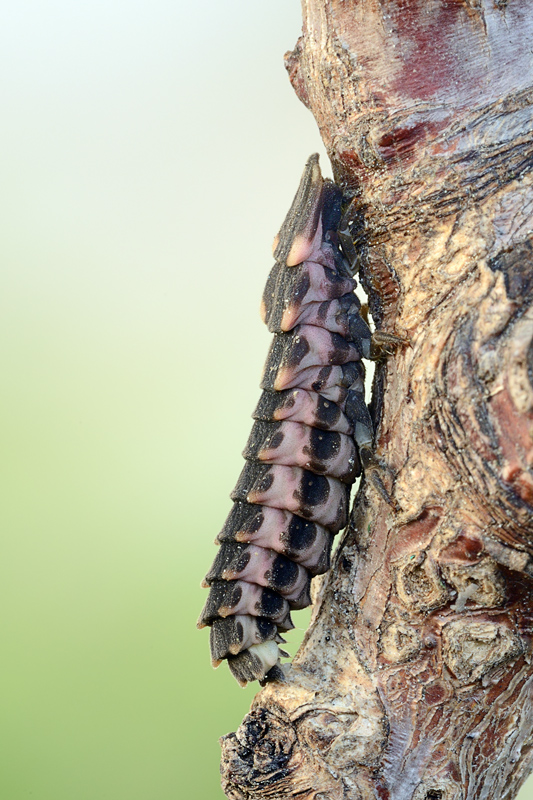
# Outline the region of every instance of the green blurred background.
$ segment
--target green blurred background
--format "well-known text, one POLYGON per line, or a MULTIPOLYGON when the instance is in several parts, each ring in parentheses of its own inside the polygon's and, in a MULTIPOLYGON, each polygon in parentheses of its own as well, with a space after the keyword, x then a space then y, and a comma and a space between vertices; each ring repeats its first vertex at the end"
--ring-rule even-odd
MULTIPOLYGON (((282 54, 295 45, 301 25, 298 0, 177 2, 168 0, 108 0, 77 4, 67 0, 20 0, 0 12, 1 181, 0 366, 2 375, 1 630, 2 643, 0 800, 214 800, 220 798, 217 737, 239 726, 256 689, 241 690, 223 667, 216 673, 209 666, 207 632, 194 629, 205 595, 198 585, 215 552, 212 542, 230 506, 228 496, 238 473, 269 337, 256 312, 270 262, 270 243, 290 203, 307 155, 322 148, 314 120, 294 96, 283 67, 282 54)), ((290 634, 292 653, 302 631, 290 634)), ((308 617, 302 612, 296 621, 304 628, 308 617)))

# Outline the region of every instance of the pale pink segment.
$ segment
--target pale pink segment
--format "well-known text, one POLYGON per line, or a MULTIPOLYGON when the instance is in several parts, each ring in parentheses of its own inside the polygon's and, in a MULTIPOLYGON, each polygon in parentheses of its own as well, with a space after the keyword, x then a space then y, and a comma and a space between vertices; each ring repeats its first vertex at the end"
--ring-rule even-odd
POLYGON ((326 438, 330 432, 314 430, 308 426, 300 423, 284 421, 276 431, 283 434, 283 439, 277 448, 264 448, 258 454, 259 460, 267 463, 291 466, 299 466, 321 474, 327 473, 333 477, 344 478, 353 474, 356 461, 355 443, 351 437, 341 434, 334 433, 336 439, 340 440, 340 447, 329 459, 320 461, 312 445, 311 437, 326 438))
POLYGON ((356 282, 350 278, 343 278, 339 280, 338 273, 332 267, 313 261, 307 261, 303 266, 307 274, 309 281, 309 287, 305 295, 300 301, 301 303, 320 302, 331 299, 339 298, 344 295, 353 292, 356 286, 356 282), (331 281, 331 274, 334 270, 334 282, 331 281))
MULTIPOLYGON (((318 225, 315 232, 312 231, 312 227, 308 226, 306 231, 303 231, 295 236, 294 240, 286 260, 287 267, 293 267, 310 259, 314 254, 320 251, 322 240, 322 220, 319 216, 318 225)), ((314 215, 310 215, 310 223, 314 215)))
POLYGON ((289 305, 284 311, 280 328, 286 332, 292 330, 299 324, 304 324, 318 326, 335 333, 347 336, 349 332, 348 315, 339 299, 312 302, 301 305, 289 305))
POLYGON ((305 258, 302 258, 300 262, 295 262, 291 264, 287 264, 287 266, 298 266, 303 263, 317 263, 337 271, 334 251, 332 245, 328 242, 322 240, 323 228, 321 218, 320 222, 312 241, 308 245, 308 253, 305 258))
POLYGON ((251 547, 246 551, 249 558, 244 568, 239 571, 228 568, 222 573, 221 578, 225 580, 230 580, 239 579, 254 582, 261 586, 268 586, 268 581, 264 579, 265 573, 271 568, 277 555, 272 551, 257 547, 251 547))
POLYGON ((265 640, 257 626, 257 618, 249 615, 235 615, 235 622, 241 623, 243 630, 243 641, 238 645, 231 645, 228 651, 234 655, 254 644, 259 644, 265 640))
MULTIPOLYGON (((250 557, 245 567, 238 573, 228 569, 222 577, 227 580, 237 579, 242 580, 266 587, 272 586, 272 571, 275 566, 276 559, 280 557, 277 552, 250 544, 247 551, 250 557)), ((289 587, 276 589, 287 600, 297 599, 308 585, 308 573, 302 566, 294 564, 294 579, 289 587)))
MULTIPOLYGON (((264 520, 259 530, 255 532, 237 534, 235 538, 239 541, 252 543, 263 548, 268 548, 285 555, 287 550, 288 530, 289 525, 294 516, 289 512, 278 509, 263 507, 264 520)), ((317 523, 312 523, 315 527, 316 537, 310 546, 300 552, 291 556, 293 560, 305 567, 314 570, 324 551, 330 544, 331 534, 327 529, 317 523)))
MULTIPOLYGON (((319 402, 325 402, 323 397, 315 392, 302 389, 294 389, 292 392, 292 404, 287 404, 277 409, 274 414, 274 420, 280 421, 285 419, 304 423, 310 426, 317 426, 317 407, 319 402)), ((353 433, 353 426, 341 410, 338 419, 334 425, 327 428, 329 430, 333 430, 348 434, 353 433)), ((333 404, 331 400, 326 400, 325 403, 331 403, 333 404)))
POLYGON ((328 399, 338 403, 345 399, 347 389, 343 386, 344 374, 341 366, 332 366, 328 367, 318 366, 313 366, 297 372, 293 372, 289 374, 288 370, 284 370, 284 376, 277 375, 273 386, 276 391, 280 391, 285 389, 298 387, 315 391, 328 399))
POLYGON ((332 531, 339 530, 346 524, 346 509, 347 501, 345 485, 336 479, 313 474, 298 467, 273 465, 268 472, 268 481, 262 478, 257 489, 252 488, 247 497, 248 502, 285 509, 330 528, 332 531))
MULTIPOLYGON (((259 531, 250 533, 237 532, 235 536, 235 540, 244 542, 249 541, 254 541, 254 537, 257 535, 265 541, 272 539, 286 530, 293 516, 292 513, 282 509, 265 506, 257 509, 263 514, 263 519, 259 531)), ((254 542, 263 547, 270 547, 270 545, 266 545, 261 542, 254 542)), ((271 548, 280 552, 275 546, 271 548)))
MULTIPOLYGON (((220 607, 218 611, 219 616, 222 618, 235 614, 250 614, 254 616, 261 616, 260 610, 262 605, 262 595, 264 587, 257 584, 242 580, 236 582, 242 592, 240 601, 235 605, 230 608, 220 607)), ((278 615, 269 617, 273 622, 282 623, 286 620, 288 613, 288 607, 286 603, 278 615)))
POLYGON ((307 343, 309 350, 299 361, 298 367, 304 369, 310 366, 327 365, 337 365, 344 364, 350 361, 356 361, 360 359, 358 351, 354 345, 339 335, 314 325, 300 325, 295 331, 293 337, 295 344, 307 343))

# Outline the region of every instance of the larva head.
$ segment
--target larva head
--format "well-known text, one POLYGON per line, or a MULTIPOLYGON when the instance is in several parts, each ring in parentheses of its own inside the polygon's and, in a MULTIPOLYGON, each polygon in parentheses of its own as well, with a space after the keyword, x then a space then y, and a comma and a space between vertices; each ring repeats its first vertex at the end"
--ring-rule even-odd
POLYGON ((313 154, 308 158, 298 189, 288 213, 273 244, 273 253, 277 262, 287 266, 294 266, 303 262, 308 258, 312 251, 314 238, 321 220, 323 179, 318 161, 318 154, 313 154))

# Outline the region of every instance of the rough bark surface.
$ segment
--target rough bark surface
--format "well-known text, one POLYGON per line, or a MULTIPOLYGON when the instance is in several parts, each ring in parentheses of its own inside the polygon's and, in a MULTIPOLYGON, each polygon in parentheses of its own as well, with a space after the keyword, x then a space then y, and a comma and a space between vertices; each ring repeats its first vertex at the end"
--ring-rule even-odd
POLYGON ((408 338, 411 343, 377 368, 374 391, 377 455, 383 465, 381 476, 395 502, 388 504, 370 479, 363 482, 331 573, 318 588, 312 623, 285 683, 273 683, 260 692, 238 732, 223 738, 222 785, 230 799, 297 798, 304 800, 465 800, 514 797, 533 766, 533 667, 531 663, 533 624, 533 218, 533 0, 303 0, 304 33, 286 62, 294 89, 315 116, 332 162, 336 181, 358 198, 363 279, 378 327, 408 338))

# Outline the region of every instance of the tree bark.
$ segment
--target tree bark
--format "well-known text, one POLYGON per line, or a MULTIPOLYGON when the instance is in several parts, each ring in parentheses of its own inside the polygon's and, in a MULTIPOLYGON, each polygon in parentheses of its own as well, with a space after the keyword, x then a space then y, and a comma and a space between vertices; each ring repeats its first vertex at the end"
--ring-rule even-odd
POLYGON ((311 626, 284 683, 271 683, 259 693, 238 732, 223 738, 222 783, 228 797, 250 800, 297 797, 301 800, 460 800, 513 798, 532 768, 533 694, 532 640, 533 628, 533 172, 533 0, 303 0, 304 33, 287 60, 291 83, 315 117, 332 162, 335 180, 356 200, 360 229, 361 276, 377 328, 408 338, 409 344, 376 368, 372 405, 381 478, 393 500, 388 503, 373 480, 363 480, 331 572, 317 589, 311 626))

